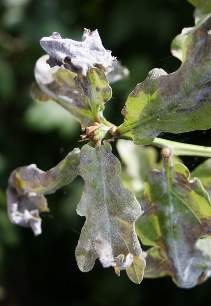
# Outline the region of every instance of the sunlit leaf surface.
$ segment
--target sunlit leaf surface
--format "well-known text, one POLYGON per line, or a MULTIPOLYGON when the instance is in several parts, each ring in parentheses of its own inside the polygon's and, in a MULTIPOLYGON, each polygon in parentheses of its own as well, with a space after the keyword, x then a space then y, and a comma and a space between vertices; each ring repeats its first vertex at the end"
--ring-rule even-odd
POLYGON ((155 69, 151 71, 145 81, 137 85, 128 98, 124 110, 125 121, 118 129, 119 133, 123 134, 131 138, 137 143, 148 144, 158 135, 162 132, 180 133, 195 130, 201 130, 211 128, 211 123, 210 119, 211 115, 211 53, 211 17, 209 14, 199 25, 192 29, 188 35, 182 36, 177 48, 177 55, 183 62, 180 68, 173 73, 167 74, 163 69, 155 69))

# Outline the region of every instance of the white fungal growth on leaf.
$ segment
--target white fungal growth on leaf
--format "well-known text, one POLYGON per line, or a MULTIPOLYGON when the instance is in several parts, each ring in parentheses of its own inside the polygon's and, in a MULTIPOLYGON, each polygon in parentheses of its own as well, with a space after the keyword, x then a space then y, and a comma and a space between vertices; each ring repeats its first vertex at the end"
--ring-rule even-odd
POLYGON ((58 62, 65 63, 65 61, 72 64, 76 69, 81 70, 83 75, 85 76, 89 68, 92 68, 96 65, 100 65, 104 67, 105 71, 111 70, 113 65, 116 60, 111 54, 111 50, 106 50, 102 44, 101 39, 97 30, 91 31, 85 28, 82 38, 81 42, 66 38, 62 38, 60 34, 55 32, 51 36, 47 37, 43 37, 40 41, 41 47, 48 53, 50 57, 57 60, 58 62))
POLYGON ((99 147, 94 148, 89 145, 83 146, 81 150, 79 172, 85 183, 84 191, 77 208, 77 213, 81 216, 85 216, 86 220, 82 229, 76 250, 76 258, 79 269, 84 272, 90 271, 94 266, 96 259, 99 259, 103 267, 113 267, 118 276, 121 270, 125 270, 129 278, 135 283, 140 283, 143 278, 145 266, 145 259, 135 231, 135 222, 143 212, 139 203, 133 194, 124 187, 121 180, 121 165, 118 159, 113 155, 111 146, 107 143, 105 143, 99 147))
MULTIPOLYGON (((41 224, 41 219, 39 213, 48 211, 48 207, 46 199, 43 195, 35 192, 27 192, 26 190, 22 190, 17 188, 18 177, 16 172, 14 171, 11 176, 9 182, 9 187, 7 191, 8 205, 8 215, 11 222, 17 225, 24 227, 28 227, 32 229, 33 232, 36 236, 42 233, 41 224)), ((29 174, 36 171, 42 172, 36 167, 37 166, 33 164, 25 167, 29 174)))
POLYGON ((79 161, 80 149, 75 149, 67 155, 58 165, 45 172, 41 170, 34 164, 27 166, 18 168, 12 172, 9 178, 9 185, 7 191, 7 206, 9 219, 13 223, 24 227, 31 228, 34 234, 38 235, 42 233, 41 224, 41 220, 40 213, 49 211, 47 201, 45 197, 46 194, 54 193, 58 189, 70 183, 77 175, 77 169, 79 161))

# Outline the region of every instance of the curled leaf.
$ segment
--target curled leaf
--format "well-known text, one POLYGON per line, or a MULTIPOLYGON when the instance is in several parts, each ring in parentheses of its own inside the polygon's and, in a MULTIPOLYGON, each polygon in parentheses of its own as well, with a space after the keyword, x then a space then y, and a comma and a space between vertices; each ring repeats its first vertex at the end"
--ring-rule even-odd
POLYGON ((9 187, 7 192, 8 208, 8 214, 11 222, 15 224, 19 225, 23 227, 30 227, 35 235, 41 234, 41 219, 38 212, 48 212, 48 208, 46 198, 41 195, 37 195, 36 193, 32 193, 25 195, 19 195, 17 191, 13 187, 9 187))
POLYGON ((103 70, 99 68, 91 68, 88 70, 86 78, 63 67, 56 66, 51 68, 47 62, 49 58, 47 54, 38 60, 35 67, 35 78, 39 87, 35 86, 32 89, 32 95, 35 100, 44 101, 53 100, 62 106, 77 118, 83 126, 86 126, 93 122, 98 121, 101 116, 104 109, 104 103, 108 101, 111 97, 112 92, 103 70))
POLYGON ((121 168, 118 159, 113 155, 109 144, 105 144, 98 148, 93 148, 87 144, 81 149, 80 168, 80 174, 85 182, 85 189, 77 209, 77 213, 81 216, 85 216, 86 220, 82 230, 76 250, 76 258, 80 270, 85 272, 90 271, 93 267, 96 259, 98 258, 104 267, 114 267, 116 273, 119 275, 120 271, 125 269, 130 279, 136 283, 140 283, 143 277, 145 262, 143 254, 134 229, 136 219, 141 215, 141 208, 134 195, 122 186, 120 175, 121 168))
POLYGON ((62 38, 60 34, 55 32, 49 37, 43 37, 40 41, 41 46, 51 58, 62 64, 67 64, 71 68, 76 67, 74 68, 80 71, 80 69, 85 77, 89 69, 89 68, 93 68, 97 65, 101 65, 106 71, 110 71, 115 60, 115 58, 111 55, 111 51, 107 50, 103 47, 101 39, 97 30, 92 31, 85 29, 82 37, 82 41, 77 41, 70 39, 62 38))
POLYGON ((14 170, 10 176, 9 181, 9 186, 7 192, 8 215, 12 223, 25 227, 30 227, 33 231, 35 235, 39 235, 41 232, 41 220, 39 213, 48 211, 48 207, 46 199, 44 195, 52 193, 63 186, 69 184, 78 174, 79 153, 80 153, 79 149, 75 149, 68 154, 64 160, 60 162, 57 166, 45 172, 37 168, 34 164, 14 170))
POLYGON ((124 111, 125 121, 117 130, 119 133, 131 138, 137 143, 142 144, 147 144, 151 143, 153 139, 162 132, 179 133, 197 130, 203 130, 211 127, 211 123, 210 119, 211 113, 211 72, 211 17, 209 14, 203 21, 188 34, 187 39, 181 42, 183 54, 182 56, 183 62, 180 68, 173 73, 167 74, 163 69, 155 69, 150 72, 146 80, 136 86, 132 93, 128 97, 124 111))
POLYGON ((52 36, 47 37, 43 37, 40 41, 41 46, 46 52, 50 57, 49 63, 60 65, 64 65, 64 67, 73 71, 78 72, 82 72, 82 75, 86 76, 89 69, 91 68, 102 67, 107 77, 110 82, 115 82, 124 78, 128 76, 128 70, 119 63, 116 58, 112 56, 110 50, 106 50, 102 44, 101 39, 97 30, 91 31, 85 28, 82 38, 81 42, 66 38, 62 38, 60 34, 56 32, 53 33, 52 36))

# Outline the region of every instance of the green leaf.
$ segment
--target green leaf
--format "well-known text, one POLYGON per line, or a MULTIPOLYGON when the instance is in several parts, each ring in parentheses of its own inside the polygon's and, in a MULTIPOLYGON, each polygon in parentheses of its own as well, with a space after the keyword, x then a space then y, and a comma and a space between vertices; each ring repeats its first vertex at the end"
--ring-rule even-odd
POLYGON ((132 193, 125 189, 122 185, 120 176, 121 172, 120 161, 113 155, 109 144, 105 144, 100 147, 96 148, 86 145, 81 149, 80 168, 80 174, 85 182, 85 189, 77 209, 77 213, 81 216, 85 216, 86 220, 82 230, 76 250, 76 258, 80 270, 84 272, 90 271, 93 267, 96 259, 98 258, 104 267, 112 266, 119 276, 120 270, 125 269, 130 279, 136 283, 140 283, 143 277, 145 262, 141 248, 134 229, 136 219, 141 215, 141 208, 138 202, 132 193))
POLYGON ((188 39, 183 49, 187 48, 183 55, 184 61, 180 68, 173 73, 167 74, 163 69, 155 69, 151 71, 145 81, 137 85, 133 92, 128 97, 124 111, 125 121, 117 130, 120 134, 122 134, 133 139, 135 143, 144 144, 149 144, 158 135, 163 132, 180 133, 195 130, 203 130, 211 127, 211 123, 210 119, 211 113, 211 105, 210 101, 211 97, 211 41, 210 37, 211 21, 211 16, 209 16, 197 27, 188 35, 188 39))
POLYGON ((211 253, 209 253, 209 257, 203 253, 210 251, 202 251, 202 247, 200 242, 202 238, 211 239, 211 205, 209 196, 199 180, 196 178, 191 179, 187 168, 181 164, 173 164, 168 160, 164 169, 151 171, 146 182, 143 201, 144 214, 139 219, 137 223, 137 232, 143 244, 152 247, 147 251, 145 277, 153 278, 168 275, 172 277, 174 281, 179 287, 186 288, 193 287, 203 281, 210 275, 211 269, 211 253))
POLYGON ((38 212, 44 212, 48 211, 47 201, 44 195, 52 193, 63 186, 69 184, 78 174, 78 168, 80 151, 79 149, 75 149, 67 155, 57 166, 45 172, 41 170, 34 164, 14 170, 10 176, 9 181, 9 186, 7 192, 8 215, 12 223, 25 227, 31 227, 35 235, 39 235, 41 232, 41 219, 38 212))
POLYGON ((39 87, 34 87, 32 95, 35 100, 41 101, 54 100, 62 106, 78 119, 81 122, 82 126, 86 126, 96 121, 99 121, 102 116, 105 102, 111 98, 111 90, 102 68, 90 68, 87 73, 86 77, 63 67, 55 66, 51 68, 47 62, 49 58, 46 54, 37 61, 35 69, 35 78, 39 87))

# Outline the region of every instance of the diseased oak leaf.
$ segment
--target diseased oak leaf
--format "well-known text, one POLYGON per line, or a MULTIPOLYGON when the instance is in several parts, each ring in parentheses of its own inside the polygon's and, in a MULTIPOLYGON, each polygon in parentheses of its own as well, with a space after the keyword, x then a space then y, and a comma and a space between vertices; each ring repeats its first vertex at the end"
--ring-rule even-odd
POLYGON ((62 38, 60 34, 56 32, 53 33, 52 36, 47 37, 43 37, 40 41, 40 45, 46 52, 50 57, 50 63, 54 64, 62 65, 66 68, 77 72, 81 72, 85 77, 89 69, 101 66, 103 69, 109 81, 113 83, 127 77, 128 73, 129 73, 126 67, 123 67, 111 54, 111 50, 106 50, 102 44, 101 39, 97 30, 92 31, 85 29, 82 37, 82 41, 77 41, 70 39, 66 38, 62 38))
POLYGON ((97 30, 91 31, 85 28, 82 38, 81 42, 66 38, 62 38, 60 34, 56 32, 53 33, 52 36, 47 37, 43 37, 40 41, 41 46, 50 57, 59 63, 64 64, 69 64, 70 68, 74 68, 80 71, 80 69, 82 73, 85 77, 90 67, 93 68, 97 65, 101 65, 106 71, 111 68, 115 59, 111 54, 111 50, 107 50, 103 47, 101 39, 97 30))
POLYGON ((192 41, 192 36, 193 32, 200 28, 201 24, 204 23, 209 16, 208 16, 211 12, 211 1, 209 0, 188 0, 190 3, 196 7, 196 9, 194 13, 195 19, 195 23, 196 25, 194 27, 184 28, 180 34, 176 36, 171 45, 171 51, 173 55, 183 62, 187 59, 189 47, 191 45, 192 41))
POLYGON ((151 71, 145 81, 137 85, 128 98, 124 110, 125 121, 118 127, 117 132, 133 139, 135 143, 142 144, 147 144, 151 143, 153 139, 162 132, 179 133, 197 130, 204 130, 211 127, 211 54, 211 17, 209 14, 200 25, 191 30, 184 42, 181 43, 183 53, 182 57, 183 62, 180 68, 173 73, 167 74, 163 69, 155 69, 151 71))
POLYGON ((76 250, 76 258, 80 270, 84 272, 90 271, 93 267, 98 257, 104 267, 114 267, 116 273, 119 275, 121 270, 126 270, 129 278, 136 283, 140 283, 143 277, 145 265, 145 260, 137 237, 135 231, 135 222, 141 213, 141 207, 133 194, 123 187, 120 176, 121 170, 120 162, 112 153, 110 144, 105 144, 100 147, 96 148, 86 145, 81 149, 80 166, 80 174, 85 182, 85 188, 80 202, 77 208, 77 213, 81 216, 85 216, 86 220, 81 232, 80 238, 76 250))
POLYGON ((9 179, 9 184, 7 192, 7 196, 8 216, 12 223, 25 227, 30 227, 33 231, 35 235, 41 234, 41 219, 39 213, 48 211, 47 201, 44 195, 52 193, 63 186, 69 184, 78 174, 78 168, 80 151, 79 149, 75 149, 67 155, 57 166, 45 172, 37 168, 35 164, 19 168, 13 171, 9 179))
POLYGON ((44 54, 37 62, 35 68, 35 77, 37 84, 32 87, 32 96, 34 100, 43 101, 53 100, 62 106, 78 119, 84 127, 100 119, 103 116, 102 113, 104 109, 104 103, 111 99, 112 92, 104 73, 103 69, 99 68, 90 68, 87 73, 86 77, 69 70, 62 66, 51 67, 48 63, 49 56, 44 54))
POLYGON ((149 173, 148 180, 145 184, 144 196, 142 202, 144 213, 139 219, 137 223, 137 233, 143 244, 150 247, 147 252, 146 263, 145 277, 154 278, 167 275, 171 277, 178 286, 184 288, 191 288, 204 281, 210 276, 211 270, 211 257, 210 248, 205 247, 206 241, 211 240, 211 205, 209 196, 198 178, 191 178, 188 170, 182 163, 175 163, 174 165, 170 164, 162 170, 154 170, 149 173))

